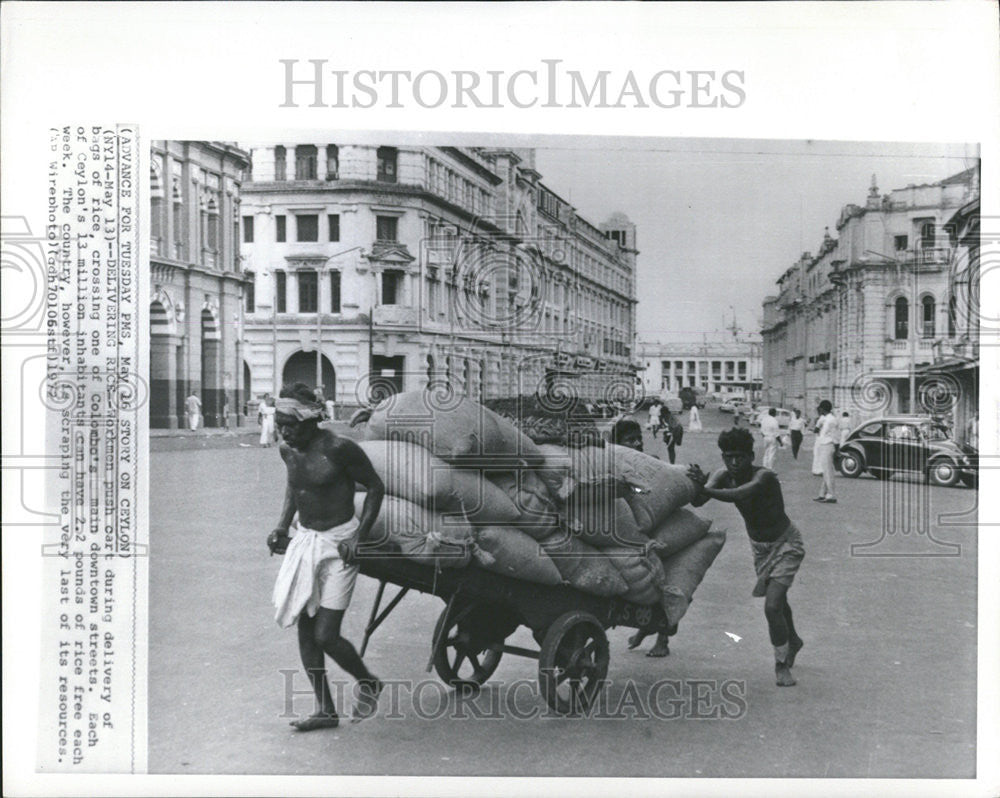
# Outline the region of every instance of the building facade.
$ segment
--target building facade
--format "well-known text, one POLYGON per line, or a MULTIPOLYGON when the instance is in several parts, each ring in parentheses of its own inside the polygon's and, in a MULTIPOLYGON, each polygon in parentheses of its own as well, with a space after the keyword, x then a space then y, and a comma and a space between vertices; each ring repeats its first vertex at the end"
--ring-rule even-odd
POLYGON ((638 345, 642 384, 646 395, 677 394, 682 387, 697 388, 709 393, 751 396, 760 390, 762 375, 761 346, 760 341, 749 339, 726 342, 678 343, 665 344, 640 341, 638 345))
POLYGON ((343 414, 386 392, 416 389, 433 382, 476 399, 532 394, 540 388, 560 386, 586 396, 602 393, 610 383, 634 382, 635 226, 620 215, 599 226, 592 225, 542 182, 531 150, 324 143, 251 144, 253 179, 244 186, 241 223, 244 264, 254 281, 246 297, 246 362, 253 395, 273 394, 291 380, 320 386, 343 414))
POLYGON ((978 350, 973 351, 974 334, 960 318, 970 276, 968 235, 961 246, 953 231, 956 214, 979 196, 978 166, 937 183, 903 188, 881 195, 874 178, 865 205, 845 205, 836 226, 837 239, 827 230, 816 255, 806 252, 778 279, 779 293, 764 300, 764 401, 813 413, 819 401, 827 398, 857 421, 887 413, 917 413, 939 415, 961 427, 957 405, 970 400, 971 379, 964 388, 935 376, 939 366, 960 350, 969 352, 969 368, 978 373, 978 350))
POLYGON ((242 303, 247 281, 240 258, 240 191, 250 155, 231 143, 216 142, 153 141, 151 148, 150 252, 151 274, 150 341, 150 426, 156 428, 175 429, 185 424, 184 399, 193 392, 201 401, 204 426, 223 426, 226 407, 230 423, 238 423, 240 411, 244 409, 247 387, 243 365, 242 303))

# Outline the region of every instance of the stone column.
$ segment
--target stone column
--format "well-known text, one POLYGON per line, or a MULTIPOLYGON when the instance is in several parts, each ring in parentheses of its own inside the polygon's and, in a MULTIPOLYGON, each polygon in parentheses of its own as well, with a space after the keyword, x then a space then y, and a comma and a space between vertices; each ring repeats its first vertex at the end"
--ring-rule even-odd
POLYGON ((326 145, 322 144, 317 144, 317 180, 325 180, 327 176, 327 160, 326 145))
POLYGON ((151 428, 177 429, 182 408, 178 408, 177 351, 180 340, 179 336, 155 334, 150 336, 150 424, 151 428))

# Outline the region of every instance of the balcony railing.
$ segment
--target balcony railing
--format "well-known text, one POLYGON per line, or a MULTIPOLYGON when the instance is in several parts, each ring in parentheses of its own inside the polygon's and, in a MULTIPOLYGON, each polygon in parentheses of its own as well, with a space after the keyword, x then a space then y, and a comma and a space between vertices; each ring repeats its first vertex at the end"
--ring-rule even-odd
POLYGON ((415 325, 418 320, 418 309, 403 305, 378 305, 373 310, 373 324, 396 325, 415 325))
POLYGON ((954 250, 950 247, 927 247, 918 249, 900 252, 900 261, 907 265, 928 266, 934 266, 948 263, 952 256, 954 250))

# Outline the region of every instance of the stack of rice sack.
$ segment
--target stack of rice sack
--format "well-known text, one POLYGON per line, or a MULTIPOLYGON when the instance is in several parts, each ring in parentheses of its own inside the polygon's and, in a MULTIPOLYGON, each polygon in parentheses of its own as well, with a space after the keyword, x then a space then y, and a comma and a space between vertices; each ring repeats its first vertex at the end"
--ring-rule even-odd
POLYGON ((544 468, 567 474, 563 490, 569 492, 563 506, 565 526, 587 544, 607 555, 629 585, 625 598, 640 604, 662 604, 670 625, 676 625, 685 613, 695 591, 725 542, 725 532, 710 533, 711 522, 684 508, 694 497, 695 487, 686 474, 686 466, 671 465, 632 449, 608 444, 602 448, 588 447, 578 449, 541 446, 546 462, 544 468))
MULTIPOLYGON (((680 508, 692 500, 695 491, 682 466, 670 466, 631 449, 611 445, 571 448, 536 444, 508 420, 472 400, 438 396, 432 391, 414 391, 391 396, 372 411, 361 446, 386 486, 386 497, 372 536, 396 544, 407 558, 438 567, 461 567, 471 564, 523 580, 546 584, 567 583, 580 590, 600 596, 620 596, 644 604, 662 603, 672 625, 680 620, 694 591, 724 541, 724 535, 708 535, 710 523, 680 508)), ((359 493, 355 500, 359 513, 365 497, 359 493)))

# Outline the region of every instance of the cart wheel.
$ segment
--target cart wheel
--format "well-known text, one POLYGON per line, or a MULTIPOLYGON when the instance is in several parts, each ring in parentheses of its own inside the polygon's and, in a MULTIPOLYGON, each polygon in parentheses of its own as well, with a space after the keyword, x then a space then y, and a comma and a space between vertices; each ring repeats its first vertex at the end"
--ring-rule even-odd
POLYGON ((539 682, 542 693, 551 708, 561 714, 573 714, 587 709, 598 695, 607 675, 609 660, 609 647, 604 628, 593 615, 582 611, 570 611, 556 620, 545 635, 539 658, 539 682))
POLYGON ((451 611, 446 608, 441 614, 436 624, 433 639, 439 641, 433 657, 433 665, 440 679, 462 693, 476 691, 496 671, 502 656, 501 643, 484 644, 480 641, 474 640, 468 628, 464 628, 468 620, 464 618, 456 622, 454 618, 461 612, 462 607, 452 606, 451 611))

